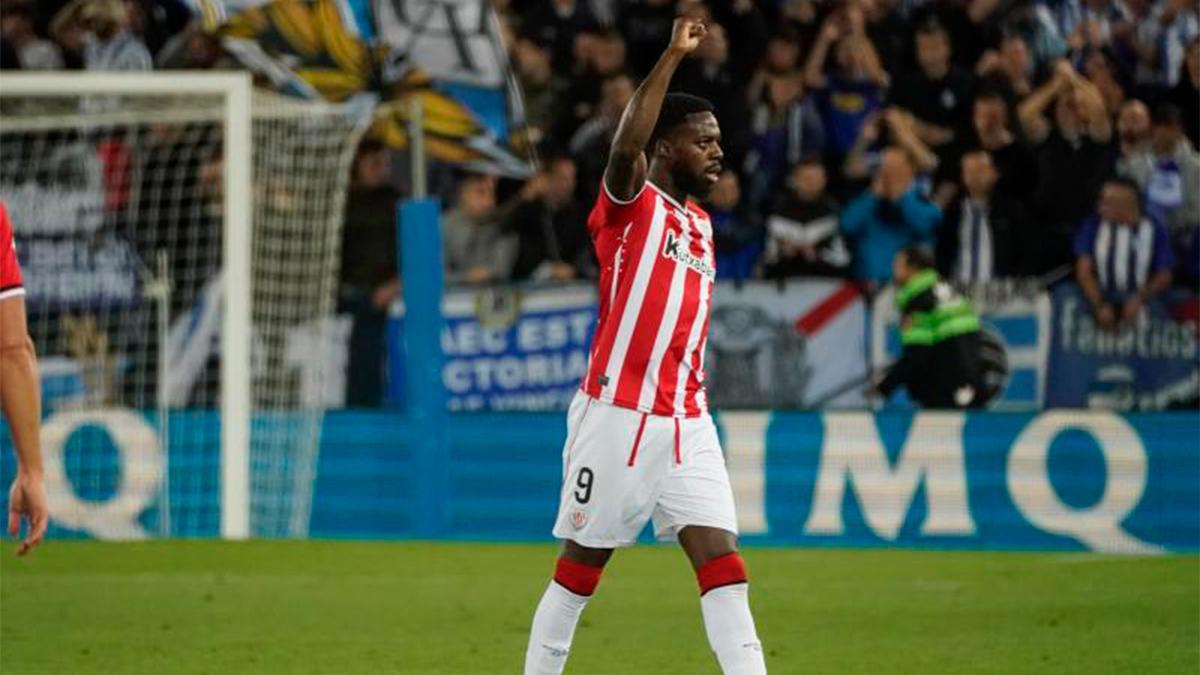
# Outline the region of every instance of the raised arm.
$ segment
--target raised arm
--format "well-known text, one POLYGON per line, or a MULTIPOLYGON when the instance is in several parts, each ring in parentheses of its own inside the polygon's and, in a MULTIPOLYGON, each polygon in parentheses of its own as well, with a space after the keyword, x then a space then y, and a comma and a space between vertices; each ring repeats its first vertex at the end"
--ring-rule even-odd
POLYGON ((841 33, 832 15, 825 21, 817 40, 814 44, 806 61, 804 70, 805 84, 811 88, 820 89, 827 86, 827 81, 824 72, 827 58, 830 50, 840 37, 841 33))
POLYGON ((914 119, 912 115, 902 109, 893 107, 887 109, 884 114, 884 119, 892 133, 894 141, 907 151, 920 171, 929 173, 934 171, 938 165, 938 158, 920 138, 915 130, 914 119))
POLYGON ((887 89, 890 85, 890 76, 883 66, 880 58, 872 42, 866 33, 864 16, 861 8, 856 6, 847 9, 847 14, 851 27, 850 39, 855 49, 861 56, 864 74, 881 89, 887 89))
POLYGON ((1063 60, 1058 64, 1054 76, 1022 101, 1018 108, 1018 117, 1025 135, 1032 143, 1039 144, 1047 138, 1050 132, 1050 124, 1045 116, 1045 111, 1056 98, 1068 85, 1066 70, 1072 68, 1063 60))
POLYGON ((868 163, 866 153, 878 139, 880 131, 880 117, 878 113, 872 113, 865 119, 858 137, 845 158, 842 169, 844 175, 853 180, 860 180, 868 177, 871 172, 871 168, 868 163))
POLYGON ((966 13, 970 21, 976 24, 981 24, 989 19, 999 8, 1003 0, 971 0, 967 5, 966 13))
POLYGON ((80 13, 88 0, 73 0, 54 16, 50 24, 49 29, 51 36, 56 40, 61 42, 66 39, 66 33, 77 26, 80 13))
POLYGON ((1073 81, 1075 96, 1086 125, 1087 134, 1096 144, 1106 144, 1112 139, 1112 125, 1108 109, 1102 94, 1096 85, 1084 78, 1076 76, 1073 81))
POLYGON ((646 158, 645 147, 657 122, 670 81, 676 69, 686 55, 696 49, 706 34, 705 24, 697 18, 682 17, 675 20, 670 44, 651 71, 639 86, 623 113, 613 140, 604 177, 605 184, 613 197, 623 200, 631 199, 638 193, 645 181, 648 163, 646 158))

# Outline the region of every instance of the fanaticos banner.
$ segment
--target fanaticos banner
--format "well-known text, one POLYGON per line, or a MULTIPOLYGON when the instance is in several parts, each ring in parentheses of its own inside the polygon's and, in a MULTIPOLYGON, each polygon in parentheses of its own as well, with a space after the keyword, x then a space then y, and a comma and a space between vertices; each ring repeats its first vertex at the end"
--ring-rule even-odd
POLYGON ((1200 336, 1195 322, 1175 320, 1162 306, 1147 307, 1138 323, 1115 332, 1102 330, 1095 321, 1089 304, 1073 286, 1064 286, 1054 293, 1053 341, 1049 361, 1049 383, 1046 403, 1051 406, 1151 410, 1184 407, 1195 408, 1200 400, 1200 336))

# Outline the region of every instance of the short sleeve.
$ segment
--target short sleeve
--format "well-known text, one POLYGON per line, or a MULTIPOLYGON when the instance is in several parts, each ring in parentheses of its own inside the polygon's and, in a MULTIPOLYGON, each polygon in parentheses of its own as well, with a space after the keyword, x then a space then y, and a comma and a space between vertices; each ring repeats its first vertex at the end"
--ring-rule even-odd
POLYGON ((1077 257, 1093 257, 1095 241, 1099 224, 1099 219, 1093 217, 1084 221, 1075 237, 1074 246, 1074 252, 1077 257))
POLYGON ((1172 243, 1166 228, 1161 223, 1155 222, 1154 227, 1154 240, 1152 258, 1152 265, 1153 271, 1157 272, 1173 269, 1175 261, 1172 249, 1172 243))
POLYGON ((4 203, 0 201, 0 299, 16 295, 23 294, 23 281, 17 258, 12 226, 4 203))
POLYGON ((593 233, 606 227, 623 226, 629 222, 639 203, 647 193, 648 189, 645 183, 634 197, 628 200, 617 199, 611 192, 605 182, 601 178, 601 189, 587 221, 589 231, 593 233))

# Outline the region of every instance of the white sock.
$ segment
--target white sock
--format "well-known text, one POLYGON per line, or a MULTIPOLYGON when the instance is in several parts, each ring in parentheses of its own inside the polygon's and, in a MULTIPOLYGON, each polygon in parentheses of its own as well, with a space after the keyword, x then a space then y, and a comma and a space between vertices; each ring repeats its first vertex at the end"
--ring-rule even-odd
POLYGON ((712 589, 701 597, 702 613, 709 642, 725 675, 765 675, 767 671, 765 666, 761 643, 758 638, 748 602, 748 583, 738 583, 712 589))
POLYGON ((527 650, 524 675, 558 675, 563 672, 576 627, 581 614, 589 599, 571 592, 555 581, 551 581, 538 606, 533 621, 527 650))

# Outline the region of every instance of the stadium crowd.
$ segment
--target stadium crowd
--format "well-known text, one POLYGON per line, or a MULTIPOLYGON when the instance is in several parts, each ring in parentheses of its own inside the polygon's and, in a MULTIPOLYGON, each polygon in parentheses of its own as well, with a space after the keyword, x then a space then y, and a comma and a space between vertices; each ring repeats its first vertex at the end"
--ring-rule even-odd
MULTIPOLYGON (((444 180, 447 273, 462 283, 589 277, 596 273, 584 221, 597 192, 611 136, 623 108, 669 36, 672 18, 683 11, 707 16, 712 30, 697 56, 683 66, 671 86, 713 100, 722 128, 727 170, 707 205, 716 227, 720 275, 729 278, 847 275, 870 283, 887 282, 893 252, 911 243, 935 244, 940 271, 960 281, 1055 274, 1082 256, 1117 264, 1102 246, 1133 248, 1150 241, 1150 273, 1131 261, 1140 282, 1171 266, 1184 284, 1196 282, 1196 234, 1200 225, 1200 18, 1189 0, 712 0, 497 0, 541 165, 523 185, 476 174, 444 180), (1100 199, 1107 184, 1114 194, 1136 190, 1140 206, 1123 214, 1134 231, 1117 237, 1090 221, 1113 222, 1114 199, 1100 199), (1135 231, 1144 216, 1150 235, 1135 231)), ((213 37, 203 33, 182 0, 89 0, 32 2, 4 1, 0 48, 4 68, 122 70, 237 67, 213 37)), ((371 180, 357 181, 349 209, 353 221, 383 202, 371 180)), ((384 149, 369 142, 360 155, 367 164, 384 149)), ((1101 285, 1116 283, 1110 270, 1098 270, 1101 285)))
MULTIPOLYGON (((850 276, 872 286, 889 280, 894 252, 912 243, 935 245, 941 273, 965 283, 1008 277, 1060 277, 1077 266, 1106 295, 1156 289, 1170 270, 1182 284, 1195 285, 1200 204, 1200 160, 1195 150, 1200 127, 1200 25, 1193 2, 1088 0, 930 2, 885 0, 677 3, 667 0, 602 3, 513 1, 503 8, 513 32, 513 60, 527 97, 531 125, 547 146, 563 150, 517 198, 530 203, 554 203, 542 184, 575 182, 576 205, 590 205, 597 191, 608 139, 639 78, 650 69, 677 12, 702 13, 712 24, 711 37, 677 75, 672 87, 712 99, 722 127, 727 171, 706 206, 714 219, 721 277, 850 276)), ((508 219, 496 211, 492 227, 516 233, 522 253, 539 240, 560 240, 534 256, 556 263, 548 267, 515 265, 512 277, 589 275, 582 214, 553 219, 508 219)))
MULTIPOLYGON (((735 279, 834 276, 858 279, 868 291, 890 280, 894 253, 915 243, 932 246, 940 273, 962 284, 1025 276, 1051 282, 1074 275, 1104 327, 1134 320, 1144 305, 1173 285, 1194 290, 1200 282, 1200 21, 1194 0, 708 0, 496 0, 540 164, 525 182, 435 169, 435 187, 444 197, 445 266, 451 284, 594 278, 597 269, 584 221, 600 187, 608 146, 624 107, 668 40, 674 16, 687 12, 707 18, 710 37, 680 69, 671 87, 711 99, 722 128, 726 169, 706 205, 714 223, 719 277, 735 279)), ((4 0, 0 52, 4 68, 118 70, 238 67, 213 37, 202 32, 181 0, 46 0, 35 3, 4 0)), ((391 203, 404 192, 404 177, 390 170, 404 163, 375 141, 365 141, 358 154, 347 212, 342 299, 378 317, 397 292, 391 203)))

